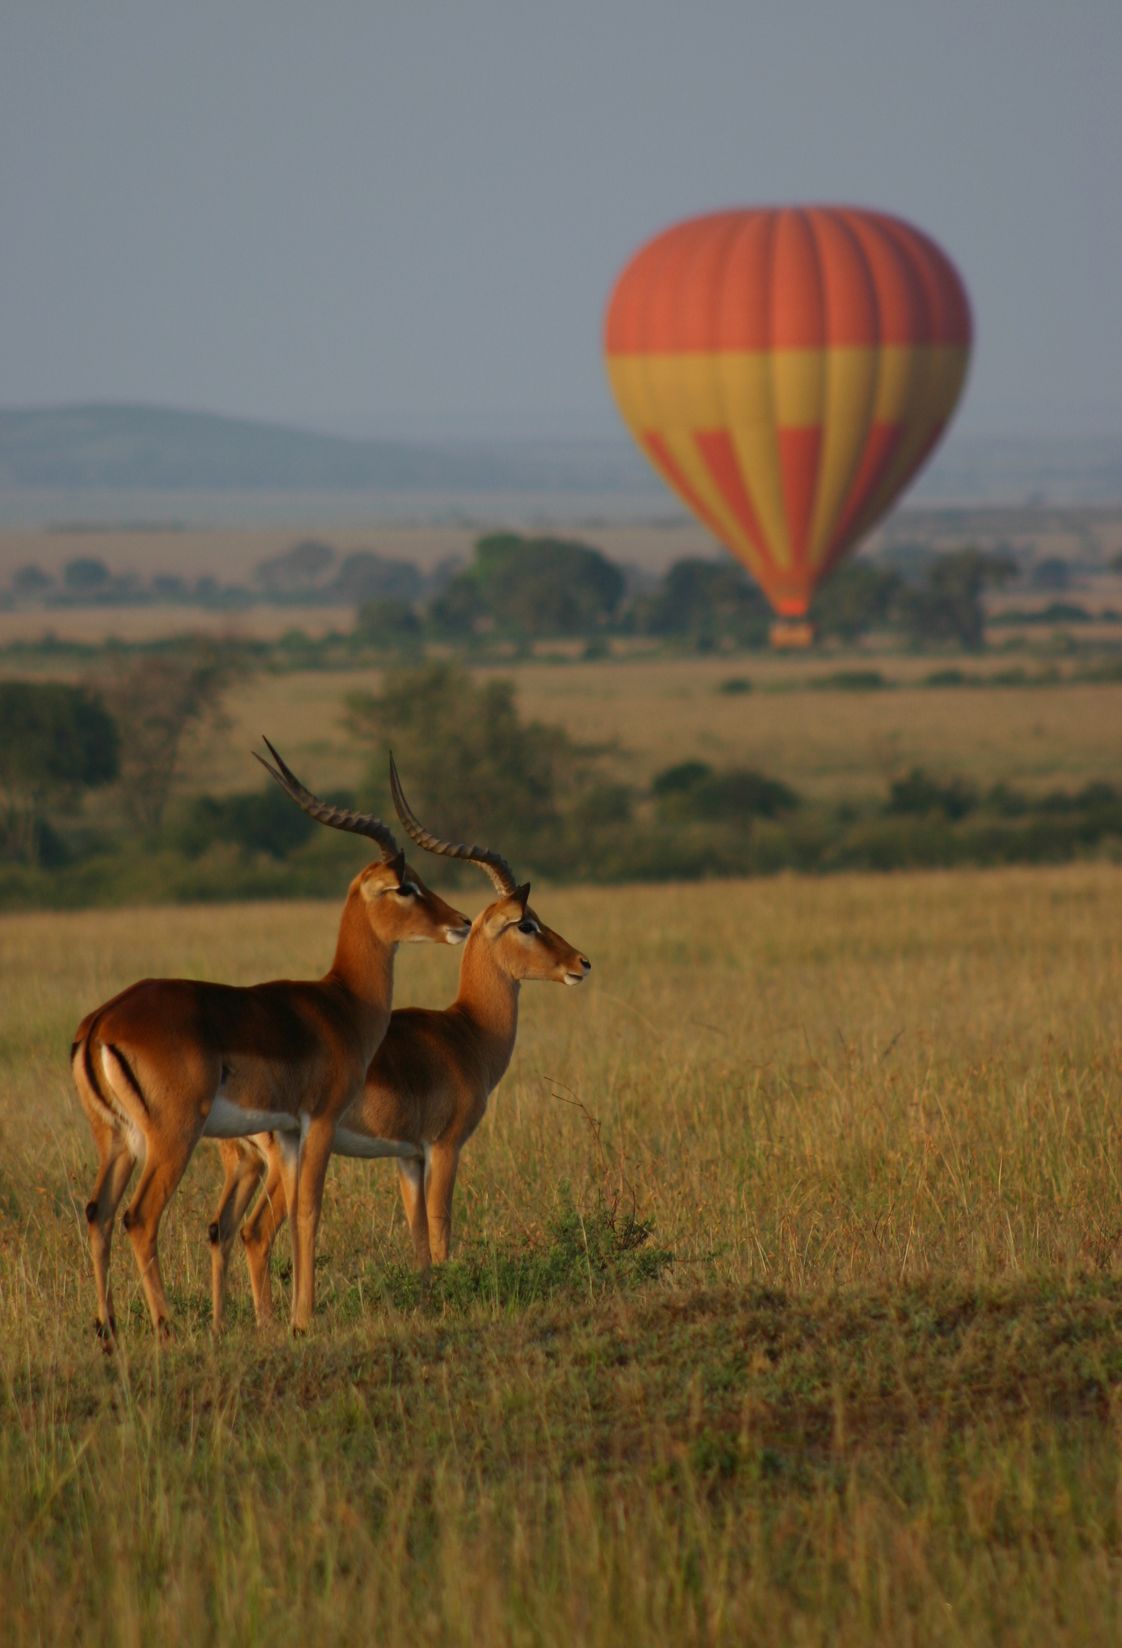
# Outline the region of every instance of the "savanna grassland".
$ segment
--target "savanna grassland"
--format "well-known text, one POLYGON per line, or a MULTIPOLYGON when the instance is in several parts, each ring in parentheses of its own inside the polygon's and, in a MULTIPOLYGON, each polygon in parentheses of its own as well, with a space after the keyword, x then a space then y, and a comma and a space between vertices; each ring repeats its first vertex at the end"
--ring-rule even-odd
MULTIPOLYGON (((164 1223, 163 1258, 180 1331, 169 1350, 154 1349, 123 1237, 114 1258, 123 1347, 108 1359, 96 1349, 83 1213, 93 1156, 66 1072, 68 1037, 82 1012, 134 977, 168 971, 242 981, 325 966, 336 910, 320 903, 8 917, 0 925, 0 1587, 4 1641, 292 1643, 1107 1643, 1122 1631, 1122 1076, 1122 871, 1090 863, 1058 869, 700 884, 635 890, 534 891, 540 912, 594 958, 586 990, 527 987, 516 1061, 464 1159, 457 1201, 458 1258, 426 1288, 405 1269, 406 1239, 390 1164, 334 1163, 322 1236, 317 1320, 305 1341, 253 1330, 241 1276, 228 1335, 210 1342, 205 1230, 219 1175, 203 1147, 164 1223)), ((399 962, 398 1002, 450 997, 454 958, 415 949, 399 962)))
MULTIPOLYGON (((478 675, 513 678, 522 715, 561 726, 577 740, 612 746, 609 765, 630 779, 644 782, 670 763, 694 758, 758 768, 817 798, 880 791, 891 776, 915 764, 985 784, 1004 782, 1031 790, 1115 779, 1122 764, 1122 683, 1064 683, 1043 687, 963 686, 942 690, 920 686, 920 677, 934 668, 932 660, 891 655, 875 660, 893 691, 853 692, 814 689, 815 679, 839 669, 837 659, 756 657, 664 659, 487 666, 478 675), (746 678, 754 689, 743 695, 721 691, 724 682, 746 678)), ((368 767, 371 755, 345 728, 346 696, 376 687, 380 673, 367 671, 253 676, 228 697, 229 735, 201 752, 191 778, 205 788, 245 787, 248 750, 264 729, 282 727, 289 758, 333 783, 356 784, 368 767)), ((1000 660, 988 658, 970 666, 980 676, 1000 669, 1000 660)))

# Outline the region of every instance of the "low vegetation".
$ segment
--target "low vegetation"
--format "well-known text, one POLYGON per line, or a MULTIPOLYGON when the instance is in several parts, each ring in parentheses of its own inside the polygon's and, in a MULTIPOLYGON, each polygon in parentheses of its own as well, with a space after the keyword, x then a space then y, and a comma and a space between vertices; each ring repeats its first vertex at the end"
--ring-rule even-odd
MULTIPOLYGON (((519 1053, 462 1167, 456 1260, 426 1287, 403 1267, 408 1246, 390 1163, 335 1162, 330 1173, 315 1328, 305 1341, 255 1332, 241 1275, 229 1334, 209 1342, 207 1227, 218 1167, 200 1150, 165 1224, 164 1265, 182 1331, 162 1355, 153 1348, 126 1242, 114 1256, 123 1351, 106 1359, 93 1339, 83 1207, 92 1161, 66 1068, 67 1039, 82 1010, 140 972, 219 973, 232 982, 320 967, 334 937, 335 904, 6 918, 0 931, 0 1585, 11 1643, 162 1641, 509 1643, 1016 1643, 1019 1648, 1117 1640, 1120 1628, 1120 1282, 1119 875, 1109 866, 552 892, 549 909, 596 963, 589 992, 526 992, 519 1053)), ((447 1001, 455 960, 420 946, 401 957, 398 1000, 447 1001)))
MULTIPOLYGON (((98 554, 75 555, 56 576, 31 563, 16 567, 0 595, 0 610, 56 613, 73 608, 182 607, 235 615, 263 605, 301 610, 355 608, 354 627, 312 641, 296 627, 272 653, 278 661, 299 648, 328 668, 356 655, 415 656, 428 644, 448 644, 478 655, 524 651, 536 643, 579 637, 596 652, 609 636, 700 654, 766 647, 774 616, 756 583, 731 556, 683 556, 658 577, 617 564, 594 545, 569 538, 508 532, 487 533, 475 540, 469 562, 448 558, 423 574, 413 563, 366 548, 340 553, 320 539, 303 539, 255 564, 245 583, 163 572, 148 578, 114 571, 98 554)), ((983 650, 988 624, 1054 628, 1120 622, 1115 607, 1093 612, 1072 598, 990 614, 990 593, 1025 582, 1033 591, 1071 588, 1068 563, 966 542, 940 552, 863 558, 840 567, 818 590, 811 615, 821 642, 851 646, 875 634, 914 650, 983 650)))
MULTIPOLYGON (((338 801, 385 794, 386 750, 392 743, 407 762, 408 782, 420 809, 454 839, 495 839, 531 876, 608 883, 759 875, 1043 863, 1122 856, 1122 786, 1112 774, 1044 788, 942 764, 878 756, 879 772, 847 774, 848 782, 827 795, 745 762, 691 756, 637 777, 631 752, 614 738, 579 739, 555 721, 521 714, 516 681, 442 662, 384 672, 377 689, 352 690, 335 709, 337 738, 366 759, 355 786, 331 791, 338 801)), ((332 895, 348 874, 347 847, 308 830, 260 777, 254 789, 185 793, 181 778, 206 729, 232 734, 226 711, 243 693, 229 661, 208 651, 191 656, 139 659, 98 676, 118 722, 101 714, 121 753, 117 805, 76 806, 85 768, 76 762, 64 789, 52 784, 49 751, 38 787, 26 775, 32 747, 23 745, 24 803, 0 851, 0 906, 21 907, 332 895)), ((886 696, 883 678, 869 671, 829 671, 804 681, 815 708, 831 700, 886 696)), ((45 702, 79 689, 13 682, 0 690, 45 702)), ((309 778, 323 787, 321 732, 309 778)), ((103 784, 107 773, 96 767, 87 782, 103 784)), ((286 738, 285 752, 299 768, 303 764, 286 738)))

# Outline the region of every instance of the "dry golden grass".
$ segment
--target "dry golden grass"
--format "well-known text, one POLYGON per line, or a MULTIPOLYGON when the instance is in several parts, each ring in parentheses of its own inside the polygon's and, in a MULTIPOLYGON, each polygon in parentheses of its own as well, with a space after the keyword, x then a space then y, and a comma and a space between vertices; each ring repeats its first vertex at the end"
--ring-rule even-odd
MULTIPOLYGON (((93 1159, 65 1068, 68 1037, 81 1012, 136 976, 169 971, 242 980, 325 965, 336 912, 323 904, 6 918, 0 925, 0 1573, 6 1641, 285 1640, 462 1643, 1069 1643, 1117 1641, 1122 1574, 1120 1439, 1122 872, 1101 868, 539 893, 541 911, 594 957, 588 991, 527 987, 516 1062, 464 1159, 457 1209, 463 1260, 426 1305, 394 1268, 406 1249, 390 1164, 334 1164, 323 1236, 319 1316, 307 1342, 253 1334, 241 1281, 234 1329, 216 1350, 206 1338, 206 1220, 218 1176, 202 1150, 165 1223, 163 1254, 181 1335, 162 1357, 152 1349, 127 1251, 115 1256, 124 1353, 105 1362, 88 1333, 93 1301, 82 1215, 93 1159), (522 1254, 554 1252, 562 1180, 590 1233, 603 1195, 635 1205, 678 1259, 668 1280, 563 1286, 528 1303, 509 1280, 522 1254)), ((434 949, 401 956, 398 1001, 447 999, 455 961, 434 949)))

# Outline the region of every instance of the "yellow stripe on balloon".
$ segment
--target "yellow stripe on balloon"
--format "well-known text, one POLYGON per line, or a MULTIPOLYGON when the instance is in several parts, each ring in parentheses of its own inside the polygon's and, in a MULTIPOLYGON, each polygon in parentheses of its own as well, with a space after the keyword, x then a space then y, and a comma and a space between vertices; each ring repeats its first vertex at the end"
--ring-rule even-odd
POLYGON ((791 349, 772 351, 769 356, 773 385, 773 414, 777 428, 816 428, 822 421, 826 350, 822 349, 791 349))
POLYGON ((770 560, 778 567, 789 568, 793 562, 775 428, 768 422, 729 420, 729 435, 736 453, 743 483, 756 511, 770 560))
POLYGON ((875 351, 864 347, 834 347, 824 352, 823 438, 814 504, 808 539, 808 565, 818 568, 826 558, 864 453, 874 415, 877 374, 875 351))

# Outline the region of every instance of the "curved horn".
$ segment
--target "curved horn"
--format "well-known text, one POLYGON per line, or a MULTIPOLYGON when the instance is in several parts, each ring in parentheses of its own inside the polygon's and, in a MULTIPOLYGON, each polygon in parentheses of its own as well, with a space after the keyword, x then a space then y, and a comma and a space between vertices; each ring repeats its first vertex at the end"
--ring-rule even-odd
POLYGON ((399 846, 389 828, 376 816, 326 804, 300 783, 269 740, 262 735, 265 743, 276 764, 275 768, 255 751, 254 756, 291 799, 314 819, 326 825, 368 837, 378 844, 383 861, 390 862, 399 855, 399 846))
POLYGON ((437 838, 423 827, 413 813, 404 795, 393 756, 390 752, 390 772, 391 788, 396 809, 403 826, 412 840, 430 852, 463 860, 474 864, 484 871, 500 894, 509 897, 515 893, 517 885, 515 876, 507 860, 498 853, 475 845, 454 844, 437 838))

